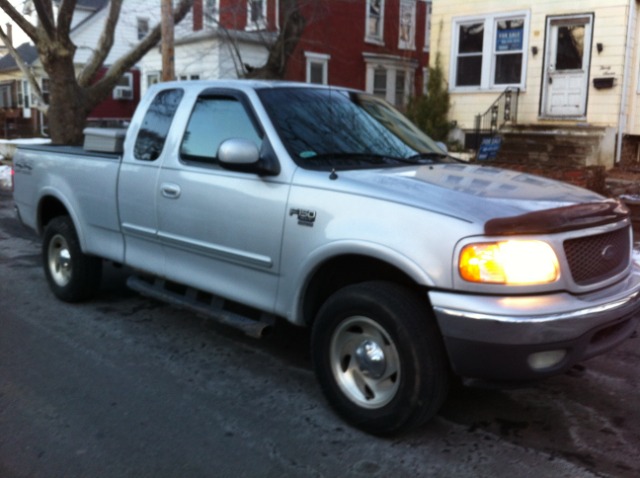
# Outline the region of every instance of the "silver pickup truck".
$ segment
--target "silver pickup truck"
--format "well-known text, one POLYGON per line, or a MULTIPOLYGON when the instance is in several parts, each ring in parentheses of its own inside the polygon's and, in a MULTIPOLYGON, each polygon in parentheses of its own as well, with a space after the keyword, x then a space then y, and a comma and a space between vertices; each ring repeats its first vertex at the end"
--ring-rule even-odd
POLYGON ((151 88, 141 102, 128 129, 120 155, 62 146, 21 147, 14 158, 16 210, 22 222, 42 235, 44 271, 53 293, 65 302, 88 299, 99 287, 103 259, 126 265, 138 272, 129 282, 132 288, 259 335, 278 318, 311 328, 311 352, 315 373, 330 404, 349 422, 371 433, 386 434, 417 426, 433 416, 443 403, 452 377, 485 380, 530 380, 563 372, 576 363, 606 351, 632 335, 638 323, 640 275, 633 253, 632 228, 624 205, 577 187, 517 172, 451 160, 441 148, 380 98, 353 90, 286 83, 223 81, 161 84, 151 88))

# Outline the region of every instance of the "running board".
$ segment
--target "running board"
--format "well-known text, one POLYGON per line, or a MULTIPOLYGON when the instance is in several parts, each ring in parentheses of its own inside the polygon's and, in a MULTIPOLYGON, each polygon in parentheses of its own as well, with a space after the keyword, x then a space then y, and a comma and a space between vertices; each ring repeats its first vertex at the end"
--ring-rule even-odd
POLYGON ((225 309, 225 300, 208 293, 206 293, 157 278, 150 281, 137 276, 130 276, 127 281, 127 286, 144 296, 159 300, 190 311, 198 315, 210 318, 222 324, 227 325, 242 331, 247 335, 256 338, 260 338, 264 336, 275 322, 275 318, 269 314, 260 313, 260 320, 255 320, 246 316, 225 309))

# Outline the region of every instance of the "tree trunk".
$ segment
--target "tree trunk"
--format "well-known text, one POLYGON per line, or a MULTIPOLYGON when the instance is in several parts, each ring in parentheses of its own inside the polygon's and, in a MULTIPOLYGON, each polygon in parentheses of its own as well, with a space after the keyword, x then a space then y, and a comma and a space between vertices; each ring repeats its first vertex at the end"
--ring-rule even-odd
POLYGON ((54 144, 81 144, 83 140, 83 131, 87 115, 94 106, 87 103, 86 90, 78 85, 75 76, 75 70, 72 60, 72 55, 59 55, 59 48, 56 55, 40 55, 43 60, 43 66, 50 80, 50 106, 48 111, 49 131, 54 144))
MULTIPOLYGON (((70 37, 71 25, 77 1, 67 0, 59 2, 58 15, 54 17, 53 0, 39 0, 33 2, 38 16, 37 26, 32 25, 9 0, 0 0, 0 10, 6 13, 29 37, 36 47, 43 67, 50 81, 50 91, 48 115, 50 136, 54 144, 81 144, 83 140, 83 132, 88 114, 103 100, 107 98, 123 73, 132 67, 152 48, 157 45, 161 37, 160 24, 156 25, 143 40, 132 46, 128 52, 110 65, 106 74, 94 82, 95 75, 104 64, 113 44, 116 23, 120 15, 122 0, 111 0, 102 34, 91 58, 76 78, 77 74, 73 60, 76 47, 70 37)), ((194 0, 179 0, 174 9, 174 23, 179 23, 191 9, 194 0)), ((31 71, 27 76, 32 77, 31 71)))
POLYGON ((49 134, 55 144, 81 144, 83 141, 83 131, 86 123, 86 119, 89 112, 84 95, 83 89, 79 87, 75 81, 64 82, 54 81, 55 76, 50 76, 51 80, 50 87, 50 107, 48 111, 49 134))

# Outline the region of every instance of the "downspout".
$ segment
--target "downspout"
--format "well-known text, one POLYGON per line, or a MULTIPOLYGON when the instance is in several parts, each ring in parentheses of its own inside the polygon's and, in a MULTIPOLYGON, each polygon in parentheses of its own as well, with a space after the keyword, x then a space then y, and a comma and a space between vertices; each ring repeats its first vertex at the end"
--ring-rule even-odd
POLYGON ((629 70, 630 70, 632 47, 632 39, 636 21, 636 9, 635 4, 636 0, 629 0, 629 9, 627 35, 626 39, 622 91, 621 101, 618 125, 617 141, 616 146, 615 165, 619 164, 621 158, 622 138, 627 122, 627 98, 630 80, 629 70))

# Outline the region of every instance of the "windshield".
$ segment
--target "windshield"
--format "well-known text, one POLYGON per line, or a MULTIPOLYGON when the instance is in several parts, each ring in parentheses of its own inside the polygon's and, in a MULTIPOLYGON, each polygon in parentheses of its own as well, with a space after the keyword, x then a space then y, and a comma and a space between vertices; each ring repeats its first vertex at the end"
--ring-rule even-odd
POLYGON ((293 88, 261 89, 260 97, 285 146, 296 163, 302 167, 316 169, 344 169, 439 161, 446 158, 446 153, 431 139, 423 133, 401 114, 384 101, 371 95, 333 89, 293 88))

